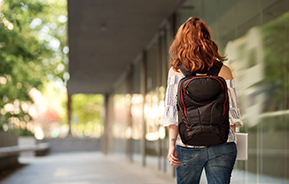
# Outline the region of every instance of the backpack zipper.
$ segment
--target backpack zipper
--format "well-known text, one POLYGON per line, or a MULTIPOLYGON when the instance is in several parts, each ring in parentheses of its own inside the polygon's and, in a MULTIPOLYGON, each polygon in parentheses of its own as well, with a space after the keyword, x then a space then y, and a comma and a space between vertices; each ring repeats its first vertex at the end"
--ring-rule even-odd
POLYGON ((187 87, 190 82, 195 79, 200 78, 205 78, 203 77, 209 78, 213 78, 217 80, 218 80, 218 81, 221 85, 223 90, 224 90, 224 86, 223 86, 222 82, 219 81, 220 77, 216 76, 198 76, 200 77, 195 77, 191 79, 186 79, 191 81, 188 81, 188 82, 185 87, 187 87))

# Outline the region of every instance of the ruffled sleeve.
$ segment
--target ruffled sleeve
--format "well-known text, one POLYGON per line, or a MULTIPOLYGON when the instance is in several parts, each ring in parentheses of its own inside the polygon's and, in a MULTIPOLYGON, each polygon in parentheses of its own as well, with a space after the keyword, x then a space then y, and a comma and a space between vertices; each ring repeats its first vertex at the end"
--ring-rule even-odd
POLYGON ((163 114, 162 119, 163 126, 176 125, 178 125, 178 121, 177 104, 177 92, 178 84, 181 78, 183 78, 183 75, 176 75, 169 77, 168 80, 166 92, 165 105, 165 109, 163 114))
POLYGON ((235 85, 234 80, 226 80, 227 85, 228 89, 229 103, 230 109, 229 113, 229 117, 230 125, 236 125, 236 127, 240 127, 243 126, 243 121, 241 120, 241 116, 239 108, 238 99, 237 92, 236 94, 236 89, 235 85))

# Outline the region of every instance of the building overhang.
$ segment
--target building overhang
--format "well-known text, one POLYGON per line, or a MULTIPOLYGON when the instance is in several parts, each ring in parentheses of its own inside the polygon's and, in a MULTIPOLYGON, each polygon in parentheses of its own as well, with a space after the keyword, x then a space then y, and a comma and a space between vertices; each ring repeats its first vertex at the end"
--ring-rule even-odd
POLYGON ((70 95, 78 93, 103 94, 108 93, 112 90, 112 86, 127 68, 144 49, 152 38, 159 32, 160 26, 181 4, 184 0, 148 0, 144 1, 134 0, 88 0, 82 1, 72 0, 68 0, 68 21, 69 59, 69 67, 70 79, 68 85, 68 90, 70 95))

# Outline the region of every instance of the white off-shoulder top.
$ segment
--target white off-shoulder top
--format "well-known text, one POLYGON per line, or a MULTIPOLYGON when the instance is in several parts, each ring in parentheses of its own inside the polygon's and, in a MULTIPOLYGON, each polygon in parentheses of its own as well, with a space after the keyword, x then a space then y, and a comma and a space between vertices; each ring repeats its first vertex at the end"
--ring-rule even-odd
MULTIPOLYGON (((168 80, 166 92, 165 104, 165 108, 162 119, 163 125, 164 126, 174 125, 178 125, 177 99, 177 94, 178 84, 180 80, 185 76, 181 75, 174 75, 170 77, 169 76, 168 80)), ((232 80, 226 80, 229 99, 229 117, 230 125, 236 125, 236 127, 240 127, 243 126, 243 122, 241 118, 235 86, 233 78, 232 80)), ((228 142, 233 142, 236 140, 234 131, 230 128, 229 134, 227 143, 228 142)), ((199 146, 190 146, 183 144, 180 138, 180 136, 179 135, 176 144, 182 146, 197 148, 201 147, 199 146)))

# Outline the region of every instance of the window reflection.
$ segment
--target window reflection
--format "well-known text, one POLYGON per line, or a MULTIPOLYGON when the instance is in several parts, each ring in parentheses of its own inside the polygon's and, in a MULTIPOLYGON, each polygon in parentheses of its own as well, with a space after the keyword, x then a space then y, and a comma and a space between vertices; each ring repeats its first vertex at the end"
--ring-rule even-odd
POLYGON ((263 106, 265 99, 265 95, 257 84, 261 82, 264 78, 264 71, 263 48, 260 32, 259 28, 255 27, 250 29, 246 35, 233 41, 228 41, 225 51, 229 59, 228 65, 229 64, 234 73, 235 81, 238 88, 239 94, 242 110, 242 115, 245 120, 246 118, 246 124, 251 127, 259 123, 259 117, 262 112, 263 106))
POLYGON ((132 130, 132 138, 136 140, 140 140, 142 136, 142 127, 143 105, 143 96, 140 94, 133 94, 131 102, 132 102, 131 110, 132 116, 132 123, 133 121, 132 130))
POLYGON ((288 160, 289 156, 288 152, 289 148, 288 142, 289 128, 289 77, 288 73, 289 69, 289 35, 289 0, 269 1, 223 0, 213 2, 209 0, 187 0, 177 13, 177 27, 190 16, 197 16, 203 19, 209 24, 214 40, 218 43, 220 51, 224 53, 228 56, 229 60, 226 64, 232 68, 239 96, 239 102, 241 106, 241 110, 245 124, 239 131, 249 132, 249 161, 238 161, 235 168, 235 174, 232 183, 286 183, 289 179, 289 168, 288 160))

